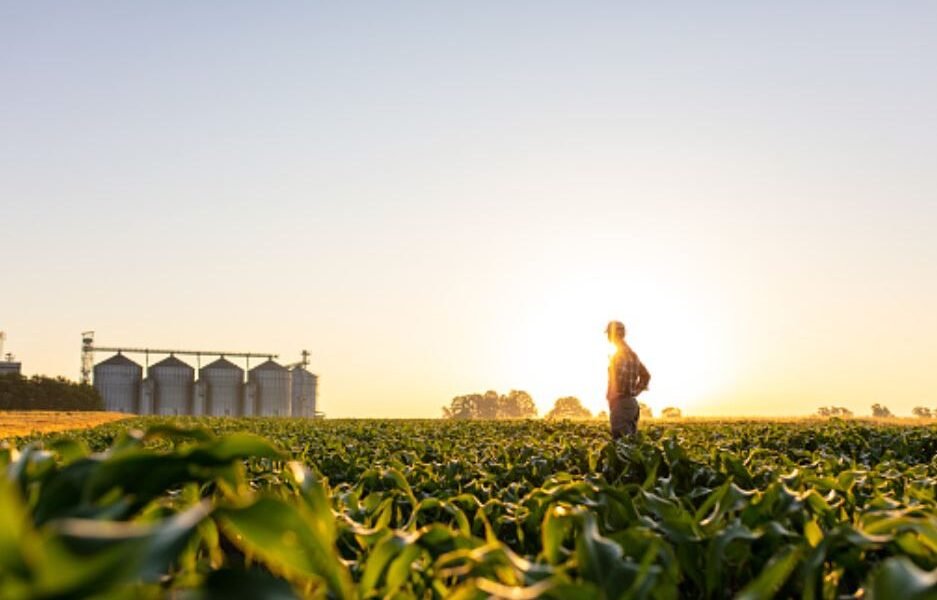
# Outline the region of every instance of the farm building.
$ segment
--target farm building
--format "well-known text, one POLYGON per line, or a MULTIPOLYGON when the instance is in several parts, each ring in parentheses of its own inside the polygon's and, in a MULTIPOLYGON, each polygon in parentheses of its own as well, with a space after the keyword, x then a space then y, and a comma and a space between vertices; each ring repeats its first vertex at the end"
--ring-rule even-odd
POLYGON ((22 367, 21 363, 9 360, 0 361, 0 376, 7 375, 20 375, 21 373, 22 367))
MULTIPOLYGON (((307 370, 308 354, 304 352, 302 361, 285 366, 270 358, 246 371, 219 353, 179 351, 180 354, 197 355, 200 363, 203 355, 218 355, 217 359, 197 369, 171 352, 154 350, 116 349, 117 353, 93 366, 93 384, 102 396, 105 410, 141 414, 170 415, 320 417, 316 410, 317 376, 307 370), (170 354, 166 358, 145 367, 125 356, 124 352, 145 352, 148 360, 150 354, 170 354)), ((87 356, 96 349, 88 343, 82 352, 87 356)), ((249 358, 256 355, 241 355, 249 358)))
MULTIPOLYGON (((5 331, 0 331, 0 376, 9 375, 21 375, 22 367, 21 363, 14 360, 14 356, 8 352, 5 356, 3 353, 3 347, 6 337, 5 331)), ((306 355, 304 353, 304 360, 306 355)))

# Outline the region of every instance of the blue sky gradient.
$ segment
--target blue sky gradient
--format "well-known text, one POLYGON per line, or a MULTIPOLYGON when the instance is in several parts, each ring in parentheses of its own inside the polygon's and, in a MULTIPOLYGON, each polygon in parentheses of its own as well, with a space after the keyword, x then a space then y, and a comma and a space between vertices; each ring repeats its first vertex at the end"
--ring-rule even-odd
POLYGON ((308 346, 323 380, 323 408, 332 416, 435 416, 454 394, 516 387, 530 390, 544 412, 558 395, 577 394, 594 410, 602 409, 604 363, 601 330, 608 318, 624 319, 656 379, 647 398, 658 409, 673 403, 695 414, 800 414, 833 402, 865 413, 870 402, 887 401, 898 412, 936 404, 937 274, 937 5, 930 2, 718 3, 513 2, 508 4, 164 2, 0 3, 0 196, 5 264, 0 292, 0 324, 27 371, 77 376, 79 331, 94 328, 103 342, 289 352, 308 346))

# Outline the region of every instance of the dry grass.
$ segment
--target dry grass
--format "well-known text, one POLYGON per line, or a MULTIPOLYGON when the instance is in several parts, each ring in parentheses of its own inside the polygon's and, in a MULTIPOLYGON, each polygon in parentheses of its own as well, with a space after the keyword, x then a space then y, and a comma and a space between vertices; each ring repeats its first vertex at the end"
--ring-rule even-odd
POLYGON ((75 429, 83 429, 132 416, 123 413, 90 411, 0 411, 0 438, 15 437, 35 433, 43 433, 75 429))

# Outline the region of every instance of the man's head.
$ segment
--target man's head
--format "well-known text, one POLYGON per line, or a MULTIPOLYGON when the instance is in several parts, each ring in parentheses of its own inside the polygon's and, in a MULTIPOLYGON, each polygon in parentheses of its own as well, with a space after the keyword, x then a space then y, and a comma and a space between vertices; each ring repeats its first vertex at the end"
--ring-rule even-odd
POLYGON ((609 341, 614 343, 623 341, 626 333, 625 327, 623 323, 619 321, 610 321, 605 330, 608 337, 609 341))

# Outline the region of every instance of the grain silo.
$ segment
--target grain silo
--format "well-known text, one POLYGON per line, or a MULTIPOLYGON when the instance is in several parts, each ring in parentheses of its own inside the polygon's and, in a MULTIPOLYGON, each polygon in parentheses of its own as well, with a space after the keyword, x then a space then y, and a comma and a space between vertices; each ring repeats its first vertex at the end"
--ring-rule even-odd
POLYGON ((291 370, 292 402, 292 416, 299 417, 312 418, 316 416, 316 408, 317 376, 299 365, 291 370))
POLYGON ((93 369, 93 385, 101 396, 105 410, 130 413, 135 413, 139 412, 140 389, 143 369, 139 364, 118 353, 110 358, 95 365, 93 369))
POLYGON ((141 383, 140 406, 139 414, 146 415, 150 415, 154 414, 155 388, 153 381, 149 378, 145 378, 141 383))
POLYGON ((256 410, 257 404, 257 383, 250 381, 244 385, 244 399, 242 416, 253 416, 257 414, 256 410))
POLYGON ((206 403, 203 414, 215 416, 235 416, 243 414, 243 408, 244 370, 222 357, 200 369, 199 380, 206 385, 206 403))
POLYGON ((155 387, 155 393, 153 413, 161 415, 182 415, 191 413, 193 393, 194 368, 174 356, 170 356, 150 367, 148 375, 155 387))
POLYGON ((253 414, 259 416, 291 416, 291 378, 289 370, 271 359, 250 370, 248 374, 248 382, 255 385, 257 392, 256 403, 253 414))
POLYGON ((206 415, 207 397, 207 384, 200 379, 195 382, 193 389, 192 409, 191 413, 192 415, 201 416, 206 415))

